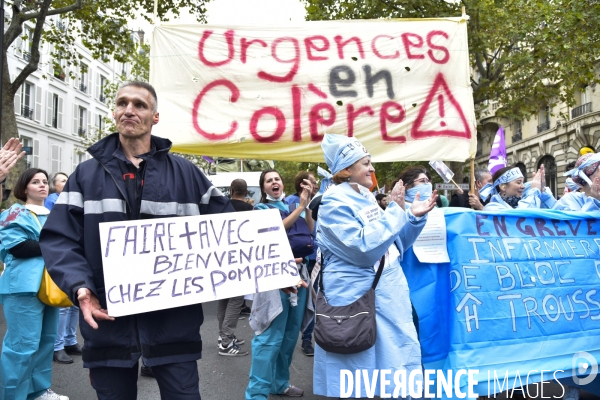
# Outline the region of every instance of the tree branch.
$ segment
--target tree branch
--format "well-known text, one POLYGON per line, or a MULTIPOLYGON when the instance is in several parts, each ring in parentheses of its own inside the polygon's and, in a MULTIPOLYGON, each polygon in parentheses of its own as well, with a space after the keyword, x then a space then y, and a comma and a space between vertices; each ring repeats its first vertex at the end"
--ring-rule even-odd
MULTIPOLYGON (((81 9, 83 5, 83 0, 76 0, 74 4, 60 8, 47 11, 47 7, 43 17, 62 14, 81 9)), ((22 19, 24 21, 35 19, 41 16, 43 10, 38 12, 23 14, 22 19)))
POLYGON ((37 70, 40 58, 40 54, 39 50, 42 33, 43 30, 48 9, 53 1, 51 0, 44 0, 41 5, 33 35, 31 39, 31 57, 28 63, 11 84, 11 89, 15 94, 18 89, 25 81, 28 76, 37 70))

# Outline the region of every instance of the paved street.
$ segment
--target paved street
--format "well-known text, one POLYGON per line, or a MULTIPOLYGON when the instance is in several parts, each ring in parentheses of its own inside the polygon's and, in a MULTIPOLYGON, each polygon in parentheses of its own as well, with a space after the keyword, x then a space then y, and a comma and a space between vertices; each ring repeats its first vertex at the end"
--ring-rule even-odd
MULTIPOLYGON (((216 340, 218 336, 218 326, 216 316, 216 301, 204 305, 205 320, 201 330, 203 341, 203 358, 198 363, 202 398, 206 400, 232 400, 243 399, 244 391, 248 381, 248 375, 251 360, 250 355, 242 357, 227 357, 219 356, 216 347, 216 340)), ((52 389, 58 393, 69 396, 71 400, 90 400, 96 398, 95 393, 90 385, 87 370, 82 367, 81 357, 74 356, 74 364, 65 365, 54 363, 53 384, 52 389)), ((303 399, 310 400, 325 399, 325 397, 312 395, 312 368, 313 358, 305 356, 301 351, 299 340, 291 368, 291 383, 305 390, 303 399)), ((160 400, 157 383, 153 378, 140 377, 138 384, 138 400, 160 400)), ((242 345, 243 349, 249 350, 252 332, 248 325, 248 320, 246 315, 243 320, 239 321, 236 335, 246 340, 246 344, 242 345)), ((546 384, 544 388, 544 398, 561 395, 561 390, 558 385, 546 384)), ((0 337, 4 336, 6 328, 3 312, 0 312, 0 337)), ((583 392, 580 400, 600 400, 600 397, 583 392)), ((281 399, 290 399, 283 396, 271 396, 270 400, 281 399)), ((514 398, 521 399, 520 392, 516 391, 514 398)), ((506 399, 506 395, 499 395, 498 399, 506 399)), ((530 393, 535 393, 535 387, 530 393)), ((84 343, 80 337, 80 344, 84 343)))
MULTIPOLYGON (((202 398, 206 400, 235 400, 244 398, 244 391, 247 384, 251 360, 250 355, 242 357, 224 357, 218 355, 217 348, 218 327, 216 315, 216 301, 204 305, 205 320, 201 329, 203 341, 203 358, 198 363, 202 398)), ((82 368, 81 357, 74 356, 74 364, 65 365, 54 363, 52 388, 55 392, 69 396, 71 400, 90 400, 96 398, 95 393, 89 383, 88 370, 82 368)), ((324 397, 312 395, 312 366, 313 358, 305 356, 301 350, 299 341, 291 369, 291 383, 305 390, 305 395, 302 399, 325 399, 324 397)), ((138 384, 138 400, 156 400, 160 399, 158 388, 155 380, 151 378, 140 377, 138 384)), ((239 321, 236 335, 247 342, 240 347, 249 351, 252 332, 248 325, 248 319, 246 315, 244 320, 239 321)), ((4 336, 6 328, 3 312, 0 312, 0 339, 4 336)), ((288 397, 272 396, 269 399, 283 399, 288 397)), ((80 337, 80 344, 84 343, 80 337)))

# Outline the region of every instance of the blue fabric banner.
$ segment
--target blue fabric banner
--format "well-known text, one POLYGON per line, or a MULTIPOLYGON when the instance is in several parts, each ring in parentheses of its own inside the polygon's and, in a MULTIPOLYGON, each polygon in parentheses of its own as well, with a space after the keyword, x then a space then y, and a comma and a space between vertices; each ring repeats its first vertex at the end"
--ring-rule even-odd
MULTIPOLYGON (((446 208, 447 244, 451 262, 442 264, 421 264, 410 249, 402 262, 411 292, 411 299, 419 317, 419 332, 424 368, 448 370, 477 369, 475 392, 486 395, 532 383, 560 379, 562 384, 573 385, 579 382, 585 391, 600 393, 600 377, 587 384, 585 378, 594 373, 600 356, 600 213, 576 213, 547 210, 513 210, 492 213, 446 208), (508 381, 500 388, 506 375, 508 381), (571 378, 574 372, 580 380, 571 378)), ((462 376, 461 387, 467 387, 466 376, 462 376)))

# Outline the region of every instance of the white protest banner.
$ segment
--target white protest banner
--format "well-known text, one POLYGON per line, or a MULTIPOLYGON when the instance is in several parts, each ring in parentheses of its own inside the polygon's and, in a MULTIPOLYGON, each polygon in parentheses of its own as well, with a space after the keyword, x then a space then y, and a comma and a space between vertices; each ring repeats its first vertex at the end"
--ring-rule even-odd
POLYGON ((476 153, 476 123, 470 77, 466 17, 426 19, 329 21, 262 27, 165 24, 154 29, 150 58, 150 80, 158 92, 160 121, 153 129, 153 133, 171 139, 174 152, 226 157, 302 161, 324 161, 320 143, 325 132, 357 137, 371 153, 374 162, 444 159, 448 161, 463 161, 476 153))
POLYGON ((108 313, 112 316, 120 316, 176 307, 293 286, 299 283, 300 278, 278 210, 262 210, 254 212, 228 213, 197 216, 101 223, 100 230, 108 313))

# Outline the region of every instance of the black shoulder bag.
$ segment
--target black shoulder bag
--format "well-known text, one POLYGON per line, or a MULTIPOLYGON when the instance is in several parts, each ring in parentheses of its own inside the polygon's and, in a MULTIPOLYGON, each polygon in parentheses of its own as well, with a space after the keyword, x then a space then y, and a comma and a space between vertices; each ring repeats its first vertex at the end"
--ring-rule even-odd
POLYGON ((323 274, 324 262, 323 257, 321 253, 321 267, 319 279, 319 292, 317 296, 315 308, 315 319, 314 333, 316 343, 326 351, 341 354, 354 354, 371 348, 375 343, 377 335, 376 319, 375 290, 384 266, 385 254, 381 259, 372 287, 362 296, 351 304, 344 306, 333 306, 327 303, 323 287, 323 274))

